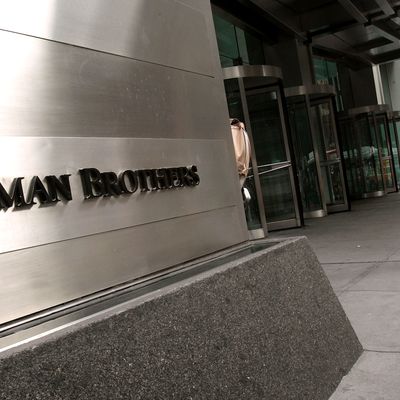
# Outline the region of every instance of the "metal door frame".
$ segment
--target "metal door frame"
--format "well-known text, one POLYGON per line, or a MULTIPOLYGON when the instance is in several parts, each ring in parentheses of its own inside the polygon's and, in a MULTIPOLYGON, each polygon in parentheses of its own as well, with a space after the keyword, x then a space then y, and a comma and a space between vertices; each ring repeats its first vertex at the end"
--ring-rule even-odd
POLYGON ((379 161, 381 168, 381 172, 385 194, 393 193, 397 191, 397 184, 395 176, 394 167, 391 148, 390 145, 390 140, 388 127, 387 122, 387 117, 386 113, 379 113, 373 112, 373 117, 375 129, 376 138, 378 146, 379 161), (383 156, 382 150, 383 146, 381 139, 380 131, 378 129, 378 125, 377 118, 379 117, 383 117, 384 126, 387 145, 389 156, 383 156), (383 160, 389 160, 391 171, 392 178, 394 183, 394 190, 389 190, 386 184, 384 173, 384 168, 383 160))
POLYGON ((261 216, 261 220, 264 230, 268 231, 273 230, 286 229, 301 226, 301 220, 293 168, 287 134, 287 129, 285 119, 279 84, 272 84, 261 88, 249 89, 245 89, 243 78, 238 78, 241 98, 246 127, 250 139, 252 151, 252 158, 256 167, 253 169, 259 208, 261 216), (261 174, 258 169, 260 167, 257 160, 256 153, 248 108, 247 96, 268 93, 276 93, 283 138, 285 153, 287 160, 282 162, 271 164, 271 169, 263 173, 267 174, 282 169, 288 168, 294 205, 295 217, 290 219, 271 222, 268 222, 268 206, 264 204, 262 189, 260 178, 261 174), (263 225, 264 220, 267 226, 263 225), (277 165, 274 169, 272 165, 277 165))
MULTIPOLYGON (((400 122, 400 116, 398 112, 392 112, 389 114, 388 112, 388 124, 392 124, 394 131, 394 136, 396 144, 397 150, 397 158, 400 166, 400 154, 399 149, 400 151, 399 144, 400 146, 399 136, 400 132, 397 128, 397 122, 400 122)), ((397 173, 395 171, 397 189, 399 190, 400 181, 400 177, 397 177, 397 173)), ((392 152, 393 162, 394 164, 394 157, 392 143, 391 138, 390 137, 391 150, 392 152)), ((389 138, 390 136, 390 127, 389 129, 389 138)))
POLYGON ((316 137, 315 137, 310 114, 311 107, 309 97, 305 94, 301 94, 301 99, 297 102, 292 103, 297 104, 301 103, 304 99, 306 106, 307 115, 308 123, 309 124, 314 156, 318 183, 320 196, 321 198, 322 208, 320 209, 308 212, 303 212, 305 218, 314 218, 323 217, 327 215, 327 209, 325 195, 323 189, 323 181, 322 177, 320 156, 318 151, 316 151, 317 149, 316 137))
MULTIPOLYGON (((383 196, 387 193, 385 181, 383 176, 382 167, 382 156, 381 149, 376 120, 376 115, 382 114, 386 114, 390 109, 389 105, 383 104, 378 105, 364 106, 351 109, 347 111, 347 116, 350 117, 353 126, 355 126, 354 121, 358 118, 366 118, 369 127, 370 125, 369 120, 372 116, 373 121, 373 125, 375 132, 378 149, 379 165, 381 166, 381 170, 380 174, 382 179, 383 185, 383 190, 377 190, 373 192, 367 193, 366 190, 362 193, 361 197, 364 198, 379 197, 383 196)), ((361 146, 360 141, 360 133, 358 129, 355 129, 356 134, 358 139, 358 143, 359 147, 361 146)), ((364 184, 364 190, 366 187, 364 167, 362 177, 364 184)), ((393 161, 392 163, 392 176, 394 176, 393 161)), ((388 130, 386 126, 386 135, 388 135, 388 130)), ((361 156, 361 150, 360 152, 360 158, 361 156)))
MULTIPOLYGON (((372 119, 376 143, 377 143, 378 157, 377 161, 374 156, 373 160, 374 162, 375 175, 378 176, 378 172, 377 174, 376 165, 378 161, 380 168, 380 173, 382 180, 383 186, 383 190, 376 190, 372 192, 367 192, 367 185, 365 172, 364 167, 364 162, 362 162, 363 166, 362 167, 363 173, 362 177, 364 182, 364 193, 362 193, 362 198, 367 198, 380 197, 386 195, 385 182, 382 170, 382 164, 381 159, 382 161, 380 142, 378 135, 376 120, 374 112, 369 112, 364 114, 360 114, 359 117, 366 120, 371 140, 373 139, 372 137, 373 131, 372 133, 371 129, 370 119, 372 119)), ((361 142, 359 139, 360 156, 362 161, 362 153, 361 142)), ((360 139, 360 133, 358 130, 359 137, 360 139)))
MULTIPOLYGON (((348 196, 348 189, 341 155, 342 153, 336 121, 336 113, 333 104, 333 98, 336 93, 335 89, 332 85, 324 84, 313 84, 291 87, 285 89, 286 98, 300 98, 299 102, 304 100, 306 104, 307 113, 311 134, 314 155, 316 163, 317 174, 322 204, 322 209, 309 213, 310 215, 305 214, 305 217, 320 217, 330 213, 342 211, 348 211, 350 207, 348 196), (311 114, 311 110, 313 106, 328 103, 329 108, 331 115, 331 121, 335 136, 336 147, 339 151, 337 160, 329 162, 329 160, 322 161, 317 142, 318 137, 318 133, 312 122, 311 114), (343 204, 328 205, 324 189, 324 180, 322 176, 322 168, 334 164, 339 164, 339 169, 340 179, 342 183, 343 191, 343 204)), ((318 115, 319 121, 322 128, 322 118, 319 112, 318 115)), ((325 142, 324 136, 322 139, 325 142)))
MULTIPOLYGON (((275 66, 261 65, 241 65, 239 66, 223 68, 223 72, 224 80, 233 79, 237 79, 239 88, 239 91, 246 128, 249 138, 252 153, 251 160, 256 191, 257 201, 262 229, 265 236, 267 236, 269 230, 274 230, 298 227, 302 225, 298 195, 296 188, 296 183, 294 175, 292 155, 290 150, 287 125, 287 121, 283 107, 283 88, 280 82, 282 81, 282 72, 280 68, 275 66), (264 204, 261 182, 259 175, 258 165, 247 101, 247 94, 267 93, 270 92, 276 92, 286 157, 285 165, 269 170, 269 172, 284 168, 288 168, 294 206, 295 217, 290 219, 272 222, 267 222, 268 208, 264 204), (261 88, 245 89, 244 78, 265 78, 265 83, 261 88), (268 82, 271 78, 273 82, 268 82)), ((257 232, 258 230, 249 230, 249 234, 259 237, 262 232, 257 232)))
MULTIPOLYGON (((320 161, 320 167, 326 167, 332 165, 339 165, 339 169, 340 179, 342 184, 343 190, 343 196, 344 202, 341 204, 335 204, 329 205, 325 203, 329 214, 330 213, 345 211, 349 211, 349 205, 343 167, 342 163, 341 154, 342 151, 340 147, 337 128, 335 117, 335 111, 333 105, 333 100, 332 95, 330 96, 321 97, 310 101, 310 111, 311 107, 322 104, 328 104, 330 112, 332 125, 334 130, 336 147, 339 152, 338 158, 333 161, 328 160, 320 161)), ((319 112, 319 118, 322 127, 322 118, 319 112)), ((325 146, 325 138, 323 136, 324 144, 325 146)), ((312 133, 315 135, 318 133, 314 132, 312 133)))
MULTIPOLYGON (((380 113, 376 116, 382 116, 384 119, 384 124, 385 128, 387 145, 389 154, 389 156, 382 157, 382 159, 389 159, 391 167, 392 177, 394 184, 394 189, 386 192, 389 193, 393 193, 398 192, 398 186, 396 172, 395 173, 394 159, 392 147, 391 142, 390 133, 389 122, 390 124, 389 118, 387 113, 380 113)), ((379 138, 380 140, 380 135, 379 138)))

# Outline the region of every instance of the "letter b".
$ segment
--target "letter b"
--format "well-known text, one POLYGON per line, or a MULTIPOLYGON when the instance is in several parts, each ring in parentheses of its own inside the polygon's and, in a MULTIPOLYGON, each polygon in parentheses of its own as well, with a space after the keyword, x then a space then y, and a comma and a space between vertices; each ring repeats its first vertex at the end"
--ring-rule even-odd
POLYGON ((86 168, 78 170, 81 176, 82 185, 85 199, 90 199, 94 198, 99 197, 105 194, 105 186, 102 181, 100 171, 95 168, 86 168))

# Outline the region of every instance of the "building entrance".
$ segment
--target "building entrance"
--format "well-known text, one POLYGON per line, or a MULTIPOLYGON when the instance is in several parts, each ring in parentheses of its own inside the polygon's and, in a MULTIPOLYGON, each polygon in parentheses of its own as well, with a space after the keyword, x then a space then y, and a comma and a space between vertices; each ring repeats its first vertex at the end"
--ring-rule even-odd
POLYGON ((399 151, 400 147, 400 111, 396 111, 388 113, 389 123, 389 130, 393 162, 396 178, 397 184, 397 188, 400 189, 400 155, 399 151))
POLYGON ((391 144, 389 133, 389 126, 387 114, 389 109, 387 105, 375 105, 371 106, 350 109, 347 114, 341 120, 341 133, 343 138, 345 163, 349 184, 351 198, 363 198, 384 196, 384 194, 397 191, 396 177, 395 177, 391 144))
POLYGON ((251 199, 246 211, 248 226, 252 237, 264 236, 268 230, 289 228, 301 225, 301 219, 290 151, 285 115, 282 102, 281 70, 275 66, 239 66, 224 68, 225 86, 230 116, 244 121, 248 132, 252 148, 251 167, 245 186, 250 191, 251 199))
POLYGON ((349 207, 336 127, 333 103, 335 91, 331 85, 312 85, 287 88, 285 92, 289 111, 289 117, 294 146, 304 214, 305 218, 320 217, 325 216, 327 212, 347 211, 349 207))

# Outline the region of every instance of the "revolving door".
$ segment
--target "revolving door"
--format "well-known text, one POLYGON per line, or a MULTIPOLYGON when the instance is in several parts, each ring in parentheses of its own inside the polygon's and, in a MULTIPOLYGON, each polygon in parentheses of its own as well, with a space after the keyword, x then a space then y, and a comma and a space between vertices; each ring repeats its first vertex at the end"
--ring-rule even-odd
POLYGON ((335 92, 333 87, 329 85, 311 85, 286 88, 285 93, 288 106, 290 123, 300 187, 303 209, 305 218, 321 217, 332 212, 347 211, 349 207, 339 144, 335 120, 335 115, 333 103, 335 92))
POLYGON ((397 191, 397 186, 394 168, 390 136, 389 127, 389 122, 387 114, 389 110, 388 106, 384 105, 375 105, 350 109, 340 120, 340 131, 343 143, 343 154, 350 192, 350 196, 355 199, 384 196, 385 194, 397 191))
POLYGON ((277 67, 264 65, 254 66, 243 65, 223 69, 225 87, 230 117, 244 121, 249 137, 252 151, 250 172, 245 183, 245 188, 249 191, 251 199, 246 208, 246 216, 251 238, 265 235, 268 230, 282 229, 300 226, 302 222, 300 213, 287 132, 285 113, 282 102, 281 70, 277 67))
POLYGON ((388 112, 389 126, 389 131, 391 146, 393 161, 394 169, 396 177, 397 187, 399 190, 400 186, 400 155, 399 151, 400 147, 400 111, 388 112))

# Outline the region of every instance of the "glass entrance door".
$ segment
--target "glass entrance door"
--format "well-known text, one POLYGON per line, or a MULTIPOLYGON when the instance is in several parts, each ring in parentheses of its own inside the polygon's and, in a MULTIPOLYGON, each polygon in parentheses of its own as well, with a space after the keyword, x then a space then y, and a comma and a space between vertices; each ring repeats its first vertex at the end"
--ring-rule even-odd
POLYGON ((311 103, 311 113, 310 117, 313 130, 315 132, 322 176, 324 198, 325 199, 328 212, 335 212, 348 210, 348 204, 344 179, 344 175, 343 171, 337 134, 335 123, 333 107, 331 98, 323 101, 315 101, 311 103))
POLYGON ((287 137, 286 128, 284 124, 282 105, 279 91, 275 88, 262 88, 264 89, 250 90, 246 91, 246 99, 248 112, 258 169, 258 176, 261 184, 264 209, 269 230, 293 227, 299 225, 299 214, 294 186, 294 178, 287 137))
POLYGON ((302 95, 299 101, 292 98, 288 98, 289 118, 293 140, 294 150, 299 181, 304 217, 309 218, 325 216, 327 212, 326 205, 321 189, 323 185, 318 156, 316 149, 315 141, 311 130, 309 114, 306 101, 302 95))
POLYGON ((393 159, 391 149, 389 145, 390 141, 387 122, 385 115, 376 115, 376 128, 378 132, 379 146, 380 155, 381 159, 381 168, 383 177, 385 193, 390 193, 395 192, 397 188, 395 180, 393 164, 393 159))
POLYGON ((280 83, 281 75, 280 70, 273 66, 243 66, 224 68, 225 87, 230 118, 236 118, 244 122, 249 136, 251 147, 251 169, 243 186, 251 198, 247 200, 245 211, 250 237, 260 237, 260 232, 266 233, 270 230, 283 229, 301 226, 302 221, 300 211, 296 187, 297 183, 293 170, 286 126, 285 112, 283 107, 281 94, 283 90, 280 83))
POLYGON ((400 121, 399 117, 398 112, 392 112, 389 121, 389 131, 391 146, 393 161, 394 168, 396 177, 397 186, 398 190, 400 186, 400 157, 399 148, 400 150, 399 141, 399 135, 400 121))
POLYGON ((398 142, 396 139, 394 130, 390 131, 388 115, 389 107, 383 104, 361 107, 348 110, 347 115, 341 121, 343 127, 342 134, 345 145, 344 155, 346 162, 346 167, 351 190, 351 194, 353 198, 365 198, 382 196, 388 193, 397 191, 397 185, 395 171, 399 164, 398 155, 398 142), (392 157, 396 153, 396 160, 392 157))

